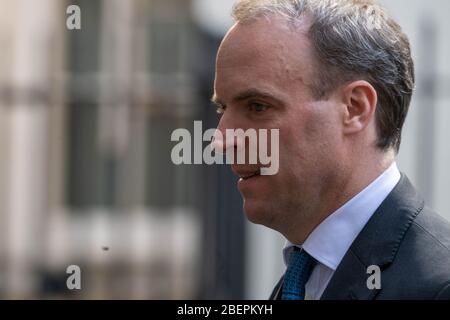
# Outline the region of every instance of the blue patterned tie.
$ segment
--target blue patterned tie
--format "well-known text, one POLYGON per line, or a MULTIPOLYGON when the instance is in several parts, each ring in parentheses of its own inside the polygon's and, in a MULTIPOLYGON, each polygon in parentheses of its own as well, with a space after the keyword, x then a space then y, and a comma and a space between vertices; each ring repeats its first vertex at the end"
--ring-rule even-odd
POLYGON ((305 286, 315 264, 315 260, 307 252, 296 247, 294 247, 290 254, 289 264, 286 272, 284 277, 281 300, 305 300, 305 286))

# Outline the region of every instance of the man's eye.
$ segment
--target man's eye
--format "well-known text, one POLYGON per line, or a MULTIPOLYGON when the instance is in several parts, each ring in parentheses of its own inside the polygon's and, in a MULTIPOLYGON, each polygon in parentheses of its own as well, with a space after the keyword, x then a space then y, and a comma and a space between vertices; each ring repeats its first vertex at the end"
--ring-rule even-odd
POLYGON ((251 103, 249 106, 250 110, 258 113, 266 111, 268 108, 268 106, 263 104, 257 103, 251 103))

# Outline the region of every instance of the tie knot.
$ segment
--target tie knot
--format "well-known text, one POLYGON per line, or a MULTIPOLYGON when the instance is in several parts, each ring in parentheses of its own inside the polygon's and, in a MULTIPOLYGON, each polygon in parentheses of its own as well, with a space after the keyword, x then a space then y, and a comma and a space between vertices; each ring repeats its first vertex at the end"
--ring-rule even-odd
POLYGON ((291 251, 287 270, 285 274, 282 292, 282 300, 304 300, 305 294, 305 285, 308 280, 313 268, 315 264, 315 260, 304 250, 303 250, 296 247, 291 251))

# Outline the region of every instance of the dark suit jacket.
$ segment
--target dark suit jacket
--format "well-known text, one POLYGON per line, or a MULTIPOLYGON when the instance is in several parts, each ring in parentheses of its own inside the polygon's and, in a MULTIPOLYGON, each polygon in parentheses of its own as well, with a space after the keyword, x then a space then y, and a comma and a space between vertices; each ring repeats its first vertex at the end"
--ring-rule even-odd
MULTIPOLYGON (((418 194, 406 176, 402 174, 401 180, 380 206, 354 241, 336 270, 321 298, 322 300, 357 299, 369 300, 374 299, 450 299, 450 224, 444 219, 424 205, 424 201, 418 194), (367 286, 367 279, 371 276, 367 272, 367 267, 375 264, 381 268, 381 289, 370 290, 367 286)), ((280 279, 269 299, 279 299, 283 278, 280 279)))

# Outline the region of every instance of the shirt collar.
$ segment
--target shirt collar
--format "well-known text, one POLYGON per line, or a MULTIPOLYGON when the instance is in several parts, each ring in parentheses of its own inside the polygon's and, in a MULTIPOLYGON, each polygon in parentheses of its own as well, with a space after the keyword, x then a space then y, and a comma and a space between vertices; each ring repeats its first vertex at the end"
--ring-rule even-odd
MULTIPOLYGON (((329 216, 318 226, 313 231, 307 238, 302 246, 298 246, 305 250, 309 254, 320 263, 335 271, 346 253, 357 236, 380 205, 393 189, 400 179, 401 175, 395 161, 388 169, 362 191, 329 216)), ((287 266, 289 254, 295 245, 288 241, 283 251, 284 262, 287 266)))

